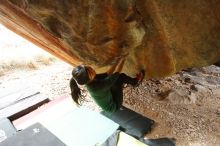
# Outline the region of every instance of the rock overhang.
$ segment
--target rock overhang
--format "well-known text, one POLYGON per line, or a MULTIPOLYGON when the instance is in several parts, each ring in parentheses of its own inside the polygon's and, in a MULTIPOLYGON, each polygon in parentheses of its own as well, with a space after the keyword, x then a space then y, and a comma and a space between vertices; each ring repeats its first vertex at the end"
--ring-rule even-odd
POLYGON ((1 0, 0 5, 0 22, 10 29, 36 44, 65 61, 73 65, 85 64, 93 66, 99 72, 104 72, 108 70, 113 66, 124 60, 122 71, 132 76, 142 69, 146 70, 146 78, 157 78, 171 75, 185 68, 206 66, 214 63, 220 61, 220 13, 217 12, 220 7, 220 1, 214 0, 207 1, 205 0, 192 1, 188 0, 184 1, 168 0, 170 1, 152 0, 123 0, 119 1, 115 0, 110 1, 96 0, 97 1, 89 0, 46 0, 1 0))

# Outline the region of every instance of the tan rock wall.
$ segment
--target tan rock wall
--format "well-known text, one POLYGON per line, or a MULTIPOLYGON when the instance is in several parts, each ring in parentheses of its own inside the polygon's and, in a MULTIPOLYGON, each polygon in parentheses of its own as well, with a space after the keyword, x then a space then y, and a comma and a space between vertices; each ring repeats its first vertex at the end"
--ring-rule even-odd
POLYGON ((106 71, 112 66, 125 58, 125 62, 122 71, 134 76, 140 69, 146 69, 146 78, 153 78, 167 76, 172 74, 184 68, 204 66, 220 61, 220 14, 218 11, 220 8, 220 1, 216 0, 194 0, 196 1, 187 0, 183 1, 169 0, 73 0, 0 0, 0 21, 9 28, 40 46, 44 49, 73 65, 77 65, 82 63, 90 65, 96 68, 98 72, 106 71))

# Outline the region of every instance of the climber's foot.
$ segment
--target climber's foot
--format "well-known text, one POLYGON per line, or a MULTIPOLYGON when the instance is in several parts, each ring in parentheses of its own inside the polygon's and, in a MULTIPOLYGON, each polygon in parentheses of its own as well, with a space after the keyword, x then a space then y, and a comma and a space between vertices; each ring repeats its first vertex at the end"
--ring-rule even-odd
POLYGON ((145 75, 145 71, 143 70, 141 70, 140 73, 139 73, 136 75, 137 83, 135 86, 139 86, 140 84, 143 80, 145 75))

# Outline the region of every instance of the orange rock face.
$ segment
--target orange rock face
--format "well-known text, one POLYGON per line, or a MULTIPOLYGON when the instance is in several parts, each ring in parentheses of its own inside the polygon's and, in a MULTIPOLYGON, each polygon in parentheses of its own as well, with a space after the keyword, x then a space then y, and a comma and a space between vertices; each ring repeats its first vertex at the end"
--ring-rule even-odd
POLYGON ((220 61, 220 0, 199 0, 195 1, 187 0, 183 1, 169 0, 113 0, 109 1, 99 0, 94 1, 92 0, 0 0, 0 22, 10 29, 36 44, 65 61, 73 65, 84 64, 90 65, 96 68, 97 72, 103 72, 108 70, 113 66, 124 60, 122 71, 130 75, 134 75, 141 69, 145 69, 146 73, 146 78, 156 78, 170 75, 184 68, 205 66, 220 61))

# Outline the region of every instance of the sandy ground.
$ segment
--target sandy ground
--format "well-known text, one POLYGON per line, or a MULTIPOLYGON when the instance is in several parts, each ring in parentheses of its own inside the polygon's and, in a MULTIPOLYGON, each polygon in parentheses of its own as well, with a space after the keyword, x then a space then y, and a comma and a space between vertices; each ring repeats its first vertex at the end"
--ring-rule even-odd
POLYGON ((185 71, 180 72, 175 75, 159 80, 154 80, 144 81, 139 88, 133 89, 129 87, 125 89, 125 105, 146 116, 152 119, 156 122, 155 128, 150 133, 146 135, 146 137, 153 138, 168 137, 177 139, 177 145, 189 145, 220 146, 220 68, 213 65, 211 66, 198 69, 193 69, 185 71))
MULTIPOLYGON (((176 75, 159 80, 153 80, 145 81, 137 88, 130 87, 129 85, 125 85, 124 92, 124 105, 152 119, 156 122, 155 126, 151 132, 146 135, 147 138, 160 138, 164 137, 175 138, 177 141, 177 145, 182 146, 188 146, 192 145, 199 146, 216 146, 220 144, 220 68, 215 66, 209 66, 209 67, 198 69, 194 69, 177 73, 176 75)), ((0 77, 0 90, 5 90, 13 86, 24 85, 32 86, 51 99, 54 99, 60 96, 70 96, 69 83, 69 79, 71 75, 71 71, 72 67, 60 61, 58 61, 49 66, 43 66, 36 70, 16 70, 8 72, 6 75, 0 77)), ((93 110, 100 110, 89 97, 83 105, 93 110)))

